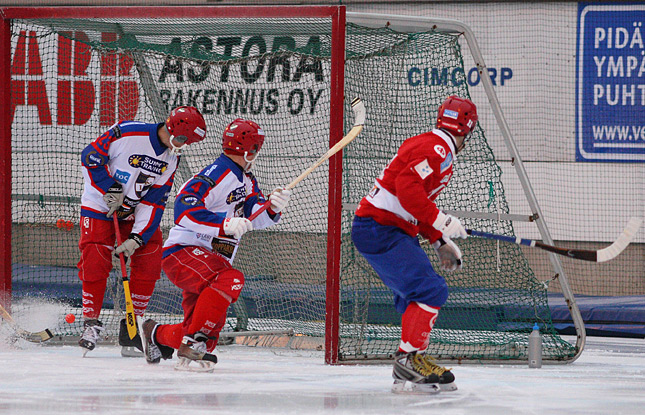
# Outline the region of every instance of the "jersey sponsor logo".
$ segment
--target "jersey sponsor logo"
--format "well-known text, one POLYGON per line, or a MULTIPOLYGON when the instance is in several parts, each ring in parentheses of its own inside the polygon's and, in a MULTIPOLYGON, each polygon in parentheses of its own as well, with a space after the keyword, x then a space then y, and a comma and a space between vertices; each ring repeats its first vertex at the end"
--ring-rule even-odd
POLYGON ((194 206, 198 204, 199 200, 197 197, 193 196, 184 196, 180 198, 180 202, 185 205, 190 206, 194 206))
POLYGON ((452 173, 448 173, 450 174, 446 174, 440 181, 440 183, 445 183, 447 184, 450 179, 452 175, 452 173))
POLYGON ((107 161, 106 157, 97 152, 97 151, 92 150, 87 153, 85 160, 85 165, 88 167, 94 167, 102 165, 104 165, 107 161))
POLYGON ((211 241, 212 238, 214 238, 210 235, 201 233, 196 233, 195 236, 197 239, 205 241, 211 241))
POLYGON ((148 175, 141 173, 139 173, 134 187, 136 195, 141 198, 145 195, 149 188, 153 185, 155 178, 154 176, 148 175))
POLYGON ((195 176, 195 179, 202 180, 206 182, 207 182, 210 187, 215 187, 216 183, 214 180, 209 177, 208 176, 199 174, 200 175, 195 176))
POLYGON ((230 260, 232 258, 235 251, 235 244, 231 242, 221 239, 217 238, 213 238, 211 244, 213 250, 226 258, 230 260))
POLYGON ((454 119, 458 119, 458 112, 457 112, 453 110, 447 109, 445 110, 444 111, 443 116, 448 117, 454 119))
POLYGON ((424 159, 423 161, 414 166, 415 171, 418 173, 422 180, 423 179, 424 179, 430 175, 433 171, 433 170, 429 165, 427 159, 424 159))
POLYGON ((435 152, 441 156, 443 158, 447 157, 446 156, 446 152, 444 147, 438 144, 434 146, 434 148, 435 152))
POLYGON ((441 163, 440 168, 440 172, 442 173, 452 166, 452 160, 453 162, 452 153, 448 153, 446 159, 441 163))
POLYGON ((213 164, 209 169, 205 171, 203 175, 200 176, 210 176, 213 171, 215 171, 215 170, 218 166, 217 164, 213 164))
POLYGON ((199 249, 200 248, 196 248, 191 252, 195 255, 203 255, 205 252, 199 249))
POLYGON ((120 128, 117 124, 110 129, 115 138, 120 138, 122 135, 120 128))
POLYGON ((246 190, 244 186, 242 186, 235 189, 228 194, 226 198, 226 203, 230 205, 231 204, 236 202, 246 197, 246 190))
POLYGON ((138 168, 160 175, 164 173, 167 169, 168 163, 151 157, 147 155, 137 154, 132 154, 128 159, 128 163, 133 167, 138 168))
POLYGON ((126 184, 129 180, 131 176, 130 172, 126 172, 119 170, 118 170, 114 173, 113 178, 118 182, 124 184, 126 184))

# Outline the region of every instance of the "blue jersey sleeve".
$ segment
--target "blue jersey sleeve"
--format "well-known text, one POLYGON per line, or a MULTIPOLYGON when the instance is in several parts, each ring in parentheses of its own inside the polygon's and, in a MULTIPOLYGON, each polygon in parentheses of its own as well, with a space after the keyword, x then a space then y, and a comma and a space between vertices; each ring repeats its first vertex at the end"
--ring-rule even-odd
MULTIPOLYGON (((267 203, 269 203, 265 197, 260 189, 256 178, 251 174, 247 173, 249 176, 253 185, 253 189, 251 193, 247 197, 245 201, 244 210, 244 217, 250 217, 254 210, 254 206, 258 205, 262 206, 267 203)), ((276 213, 272 211, 270 207, 266 211, 271 219, 275 222, 279 221, 280 213, 276 213)))
POLYGON ((201 175, 197 175, 188 181, 177 196, 174 204, 175 223, 197 232, 216 236, 220 234, 225 216, 210 211, 205 205, 205 198, 214 186, 212 179, 207 176, 201 175))
POLYGON ((103 194, 116 182, 110 174, 108 168, 109 155, 108 153, 111 142, 117 138, 114 133, 114 129, 110 129, 104 133, 84 149, 81 154, 81 159, 82 165, 86 168, 91 181, 91 185, 103 194))

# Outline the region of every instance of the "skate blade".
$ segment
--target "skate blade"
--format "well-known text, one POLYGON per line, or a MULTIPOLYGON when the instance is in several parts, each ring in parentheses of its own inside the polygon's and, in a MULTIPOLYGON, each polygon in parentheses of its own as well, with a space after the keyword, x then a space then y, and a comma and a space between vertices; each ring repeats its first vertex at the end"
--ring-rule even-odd
POLYGON ((83 348, 83 353, 82 357, 85 358, 89 351, 90 353, 90 350, 88 349, 83 348))
POLYGON ((121 356, 123 357, 127 357, 140 358, 144 357, 144 353, 139 350, 135 347, 131 346, 122 346, 121 352, 121 356))
POLYGON ((205 361, 196 361, 184 358, 180 358, 179 362, 175 365, 174 369, 178 371, 198 372, 203 373, 210 373, 214 371, 215 367, 213 362, 205 361), (191 362, 195 362, 195 364, 191 366, 191 362))
POLYGON ((439 387, 442 392, 447 392, 456 391, 458 388, 454 381, 453 383, 445 384, 439 384, 439 387))
POLYGON ((418 384, 410 382, 402 381, 395 380, 390 392, 397 394, 414 394, 421 395, 438 394, 441 390, 438 384, 418 384))

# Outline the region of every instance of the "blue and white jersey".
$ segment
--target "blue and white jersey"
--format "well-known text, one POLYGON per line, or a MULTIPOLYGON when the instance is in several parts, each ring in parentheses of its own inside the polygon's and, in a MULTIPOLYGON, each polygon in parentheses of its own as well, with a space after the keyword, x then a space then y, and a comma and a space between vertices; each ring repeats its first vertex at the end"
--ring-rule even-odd
MULTIPOLYGON (((263 195, 254 176, 250 173, 245 173, 242 168, 223 153, 219 158, 185 183, 176 198, 174 207, 175 225, 170 231, 164 246, 163 258, 187 246, 196 246, 221 254, 232 264, 240 240, 223 233, 223 223, 226 218, 239 217, 249 217, 268 202, 263 195)), ((263 229, 279 222, 281 215, 273 212, 269 208, 252 221, 254 229, 263 229)))
POLYGON ((102 197, 116 181, 122 185, 124 196, 124 205, 128 207, 128 211, 116 213, 120 220, 134 220, 132 232, 140 235, 146 243, 159 226, 168 196, 171 190, 179 159, 159 139, 157 131, 162 124, 150 124, 132 121, 123 121, 116 124, 86 147, 82 153, 82 159, 84 182, 84 190, 81 200, 81 215, 103 220, 113 220, 105 216, 109 210, 102 197))

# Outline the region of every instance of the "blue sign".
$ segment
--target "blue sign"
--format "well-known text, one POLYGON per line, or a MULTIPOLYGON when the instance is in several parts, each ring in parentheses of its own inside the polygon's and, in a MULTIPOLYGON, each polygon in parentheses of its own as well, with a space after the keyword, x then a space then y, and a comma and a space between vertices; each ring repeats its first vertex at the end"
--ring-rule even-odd
POLYGON ((127 183, 131 175, 129 172, 125 172, 117 169, 114 175, 113 176, 116 181, 120 183, 125 184, 127 183))
POLYGON ((576 160, 598 162, 645 162, 645 24, 645 4, 616 4, 580 3, 578 10, 578 42, 576 98, 576 160))

